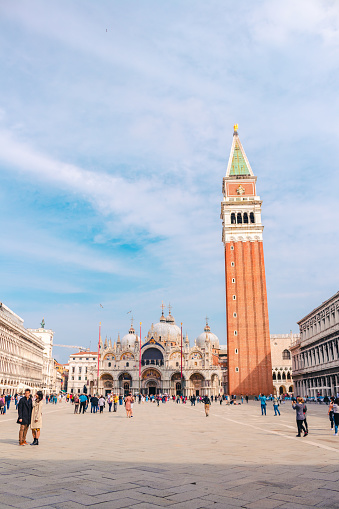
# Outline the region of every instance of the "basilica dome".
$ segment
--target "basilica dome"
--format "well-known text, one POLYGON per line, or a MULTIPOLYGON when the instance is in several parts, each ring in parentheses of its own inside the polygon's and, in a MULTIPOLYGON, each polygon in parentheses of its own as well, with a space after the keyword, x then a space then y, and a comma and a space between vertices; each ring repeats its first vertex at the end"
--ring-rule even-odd
POLYGON ((170 314, 165 318, 163 314, 162 315, 159 322, 155 324, 149 332, 149 334, 154 335, 156 334, 159 340, 161 337, 161 341, 165 341, 168 339, 171 341, 177 341, 181 336, 181 330, 175 323, 174 317, 170 314))
POLYGON ((132 325, 128 332, 121 340, 121 347, 123 350, 126 349, 133 349, 136 341, 139 341, 139 337, 135 334, 135 331, 132 325))
POLYGON ((196 345, 200 348, 204 348, 205 346, 206 339, 210 341, 212 348, 217 349, 219 349, 219 340, 217 336, 213 333, 212 333, 208 324, 207 322, 203 333, 199 335, 196 339, 196 345))

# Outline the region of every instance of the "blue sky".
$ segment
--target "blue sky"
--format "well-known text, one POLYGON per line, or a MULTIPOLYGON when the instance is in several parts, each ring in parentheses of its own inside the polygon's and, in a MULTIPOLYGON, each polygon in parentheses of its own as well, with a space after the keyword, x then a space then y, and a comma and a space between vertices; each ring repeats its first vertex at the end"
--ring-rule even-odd
MULTIPOLYGON (((104 334, 113 339, 129 330, 129 309, 137 322, 143 321, 143 336, 160 315, 160 301, 171 302, 176 320, 188 332, 191 342, 203 330, 206 313, 222 344, 226 343, 223 251, 220 214, 221 186, 229 155, 234 122, 239 124, 239 135, 257 179, 257 190, 263 201, 264 243, 271 333, 297 332, 296 321, 338 290, 337 256, 339 245, 338 200, 339 5, 337 1, 181 1, 33 1, 1 2, 0 31, 0 211, 1 217, 0 300, 24 318, 26 327, 37 327, 44 315, 47 326, 55 330, 55 342, 95 347, 99 320, 104 334)), ((66 361, 71 350, 54 349, 57 360, 66 361)))

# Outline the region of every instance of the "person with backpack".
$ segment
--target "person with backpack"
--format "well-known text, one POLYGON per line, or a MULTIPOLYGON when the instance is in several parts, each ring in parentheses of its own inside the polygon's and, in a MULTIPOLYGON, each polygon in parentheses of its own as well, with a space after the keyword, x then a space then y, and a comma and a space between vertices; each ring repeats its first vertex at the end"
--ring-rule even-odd
POLYGON ((206 417, 209 416, 209 411, 211 403, 210 398, 206 395, 203 399, 204 404, 205 412, 206 417))

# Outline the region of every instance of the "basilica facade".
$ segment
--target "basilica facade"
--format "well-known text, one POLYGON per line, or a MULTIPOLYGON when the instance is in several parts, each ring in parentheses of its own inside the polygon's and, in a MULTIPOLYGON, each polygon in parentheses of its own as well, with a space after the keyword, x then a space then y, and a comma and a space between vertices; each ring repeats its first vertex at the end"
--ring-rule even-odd
MULTIPOLYGON (((127 334, 112 344, 111 340, 100 341, 99 363, 88 365, 86 381, 82 384, 87 386, 89 393, 95 393, 106 394, 111 392, 124 395, 130 392, 134 394, 141 393, 151 395, 161 394, 190 396, 195 395, 211 395, 216 396, 222 393, 222 374, 219 362, 219 341, 216 335, 212 333, 207 321, 203 332, 194 340, 194 346, 190 346, 188 336, 182 337, 181 329, 176 323, 170 311, 166 318, 163 310, 159 322, 152 325, 145 339, 141 342, 132 324, 127 334)), ((75 364, 74 369, 74 380, 78 378, 75 364)), ((79 354, 75 357, 85 357, 87 353, 79 354)), ((73 392, 83 392, 80 387, 73 392)))

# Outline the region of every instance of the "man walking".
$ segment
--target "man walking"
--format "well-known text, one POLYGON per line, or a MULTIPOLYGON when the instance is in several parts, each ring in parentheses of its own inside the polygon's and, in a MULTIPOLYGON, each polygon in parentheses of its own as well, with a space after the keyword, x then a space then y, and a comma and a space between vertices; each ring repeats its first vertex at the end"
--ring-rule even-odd
POLYGON ((275 417, 278 413, 280 417, 279 405, 279 401, 277 396, 275 395, 273 398, 273 406, 275 414, 274 413, 275 417))
POLYGON ((18 404, 18 418, 17 423, 20 424, 19 435, 19 445, 22 446, 27 445, 26 438, 27 433, 29 426, 31 422, 32 408, 32 401, 31 396, 30 389, 26 389, 24 395, 20 400, 18 404))
POLYGON ((259 395, 259 399, 261 403, 261 410, 262 416, 265 415, 266 417, 266 396, 260 393, 259 395))
POLYGON ((210 398, 206 395, 203 400, 204 404, 205 412, 206 417, 209 416, 209 411, 211 402, 210 398))
POLYGON ((95 396, 92 396, 90 401, 91 403, 91 413, 97 413, 98 405, 99 400, 97 396, 93 395, 95 396))
POLYGON ((113 401, 113 411, 116 412, 117 412, 117 407, 119 399, 118 395, 116 394, 114 394, 113 401))
POLYGON ((79 414, 81 414, 81 410, 84 415, 85 411, 87 402, 87 398, 85 394, 81 394, 79 398, 80 401, 80 405, 79 414))

